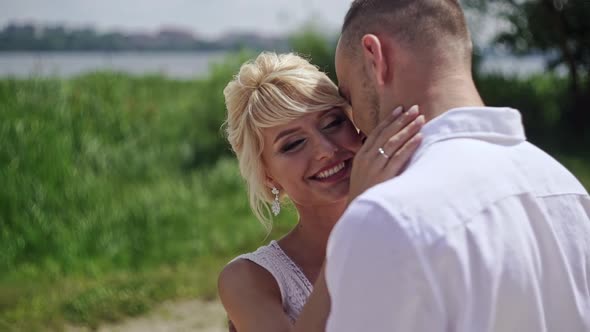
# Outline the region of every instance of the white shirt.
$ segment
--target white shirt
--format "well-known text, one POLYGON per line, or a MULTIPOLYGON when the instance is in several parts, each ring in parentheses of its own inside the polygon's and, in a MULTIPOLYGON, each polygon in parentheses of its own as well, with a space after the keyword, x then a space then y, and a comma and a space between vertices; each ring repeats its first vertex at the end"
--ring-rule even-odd
POLYGON ((590 331, 590 197, 578 180, 553 158, 526 141, 519 112, 508 108, 457 108, 449 111, 425 125, 423 142, 404 174, 370 189, 353 202, 333 230, 328 243, 326 277, 332 305, 326 331, 361 331, 366 332, 389 331, 481 331, 524 332, 557 331, 561 332, 590 331))

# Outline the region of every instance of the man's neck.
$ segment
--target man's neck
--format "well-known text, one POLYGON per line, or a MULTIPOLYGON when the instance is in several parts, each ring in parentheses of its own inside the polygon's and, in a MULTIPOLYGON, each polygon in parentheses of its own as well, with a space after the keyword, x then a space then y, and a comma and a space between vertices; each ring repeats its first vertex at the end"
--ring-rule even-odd
MULTIPOLYGON (((484 106, 484 103, 480 96, 470 75, 464 74, 448 74, 442 73, 438 74, 426 73, 423 72, 409 76, 411 78, 400 83, 393 87, 392 96, 403 96, 403 100, 400 99, 405 109, 409 109, 413 105, 419 105, 421 113, 426 117, 427 122, 451 109, 459 107, 465 107, 469 106, 478 107, 484 106)), ((389 111, 381 109, 384 113, 389 111)))

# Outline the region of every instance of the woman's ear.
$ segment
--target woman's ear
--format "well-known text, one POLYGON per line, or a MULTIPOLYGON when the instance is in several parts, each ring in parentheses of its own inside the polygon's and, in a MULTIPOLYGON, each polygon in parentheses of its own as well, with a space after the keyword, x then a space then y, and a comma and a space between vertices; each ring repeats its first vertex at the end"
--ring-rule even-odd
POLYGON ((369 76, 372 76, 378 86, 382 86, 386 84, 386 82, 388 71, 388 65, 384 53, 383 45, 379 37, 373 34, 365 34, 361 40, 361 46, 365 67, 369 76))
POLYGON ((274 188, 276 188, 280 190, 282 189, 274 179, 269 176, 266 176, 265 183, 265 184, 269 191, 273 189, 274 188))

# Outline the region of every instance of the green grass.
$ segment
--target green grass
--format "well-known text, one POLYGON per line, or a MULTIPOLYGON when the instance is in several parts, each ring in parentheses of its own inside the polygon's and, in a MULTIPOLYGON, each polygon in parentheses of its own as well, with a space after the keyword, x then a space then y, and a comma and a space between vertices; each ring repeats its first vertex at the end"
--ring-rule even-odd
MULTIPOLYGON (((47 79, 0 79, 0 244, 0 330, 41 330, 53 327, 57 331, 66 322, 91 326, 142 313, 163 299, 183 297, 214 297, 216 274, 228 260, 239 252, 251 250, 268 241, 266 232, 250 213, 243 184, 236 163, 223 139, 220 127, 225 115, 222 90, 244 58, 239 56, 213 69, 210 76, 202 80, 176 81, 154 76, 134 77, 113 73, 95 73, 69 80, 47 79)), ((293 221, 293 214, 286 213, 276 231, 285 231, 293 221)))
MULTIPOLYGON (((0 331, 61 330, 66 323, 95 327, 102 323, 141 314, 166 299, 198 297, 208 299, 214 298, 217 273, 229 259, 241 252, 249 251, 269 241, 264 229, 250 213, 243 184, 236 163, 223 139, 220 127, 225 115, 222 89, 244 59, 242 54, 213 69, 210 76, 201 80, 175 81, 156 76, 136 77, 114 73, 95 73, 68 80, 50 79, 0 79, 0 331)), ((590 188, 590 159, 570 155, 559 158, 590 188)), ((293 210, 282 213, 270 238, 275 238, 293 225, 295 215, 293 210)))

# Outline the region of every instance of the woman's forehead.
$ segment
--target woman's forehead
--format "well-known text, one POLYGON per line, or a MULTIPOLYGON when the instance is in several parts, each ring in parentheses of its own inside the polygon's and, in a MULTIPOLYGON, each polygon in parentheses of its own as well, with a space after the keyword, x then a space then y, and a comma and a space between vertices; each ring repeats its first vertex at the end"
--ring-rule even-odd
POLYGON ((289 127, 295 126, 302 123, 318 121, 327 116, 337 113, 343 113, 340 107, 333 107, 328 109, 320 111, 310 112, 301 113, 301 115, 295 118, 288 120, 284 123, 280 124, 276 126, 265 128, 267 130, 275 131, 289 127))

